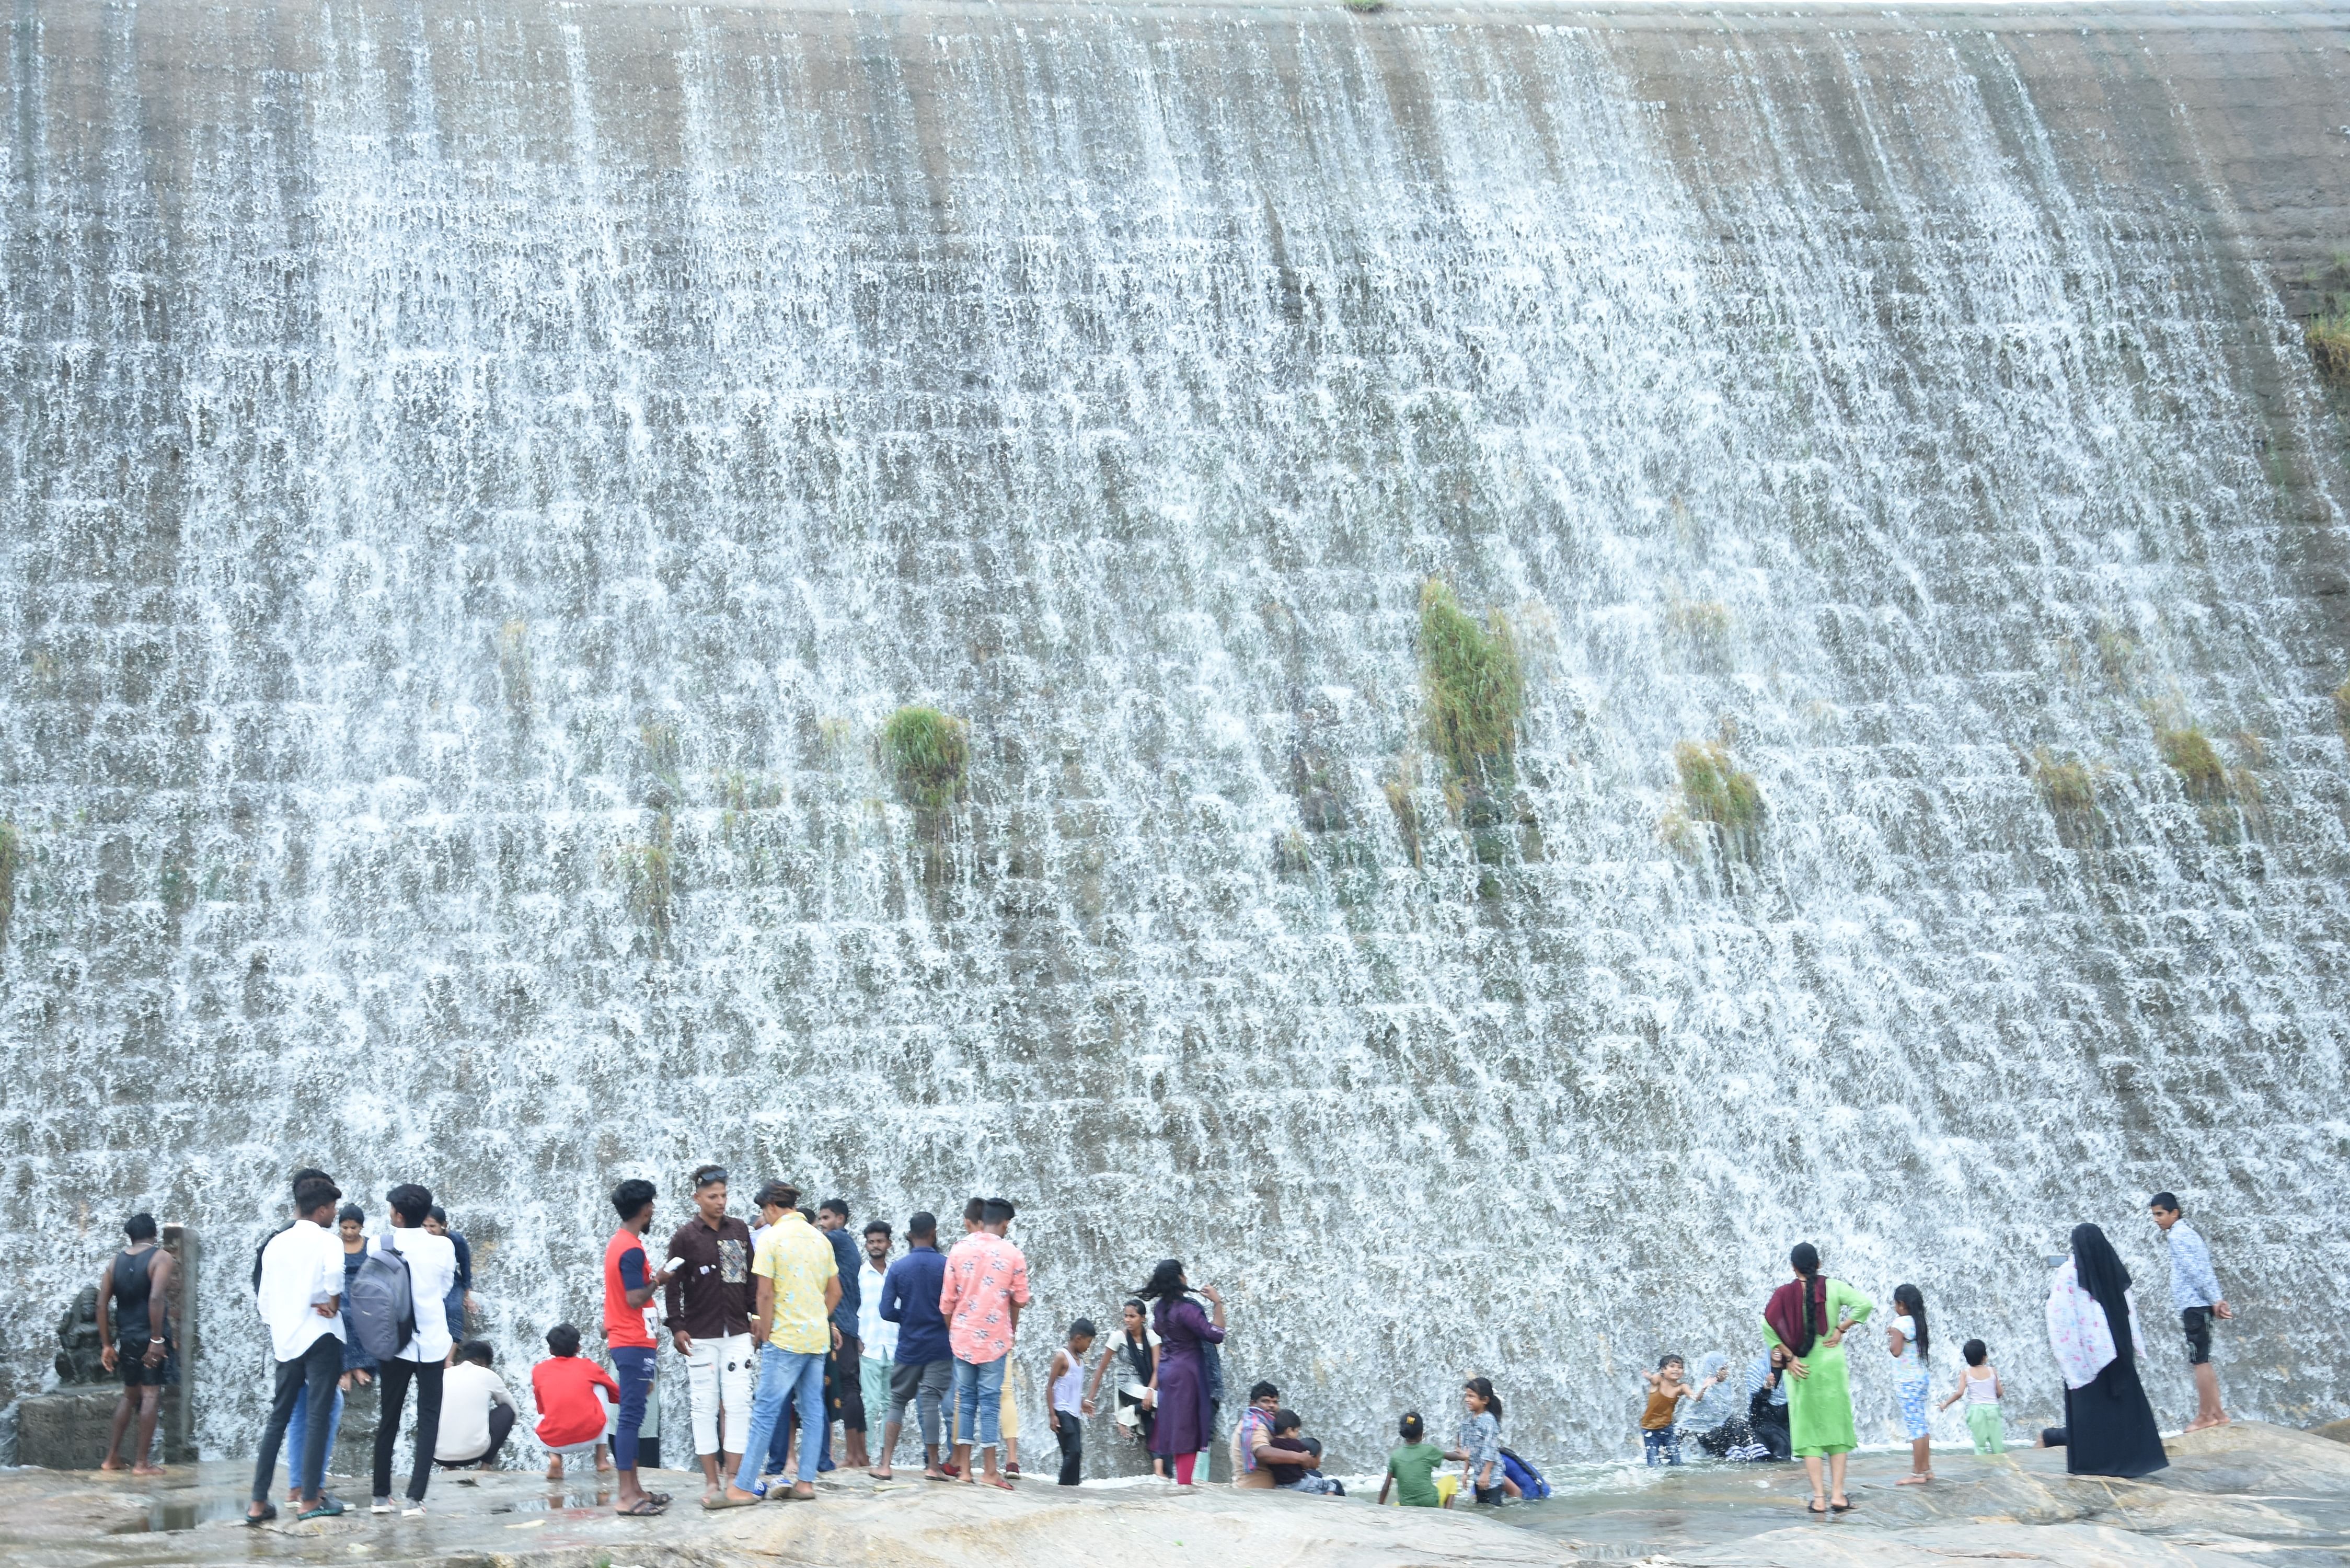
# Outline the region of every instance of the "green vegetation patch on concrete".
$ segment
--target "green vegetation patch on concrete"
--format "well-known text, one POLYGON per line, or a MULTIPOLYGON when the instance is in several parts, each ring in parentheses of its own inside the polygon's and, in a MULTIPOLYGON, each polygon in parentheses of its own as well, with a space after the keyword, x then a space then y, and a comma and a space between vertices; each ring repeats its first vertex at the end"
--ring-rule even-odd
POLYGON ((1506 788, 1509 781, 1524 694, 1523 664, 1511 626, 1497 610, 1481 623, 1462 609, 1450 587, 1440 580, 1429 579, 1420 592, 1419 654, 1429 741, 1460 784, 1470 790, 1506 788))
POLYGON ((969 755, 968 723, 927 705, 906 705, 896 711, 886 723, 881 739, 885 760, 904 801, 920 808, 935 811, 951 803, 959 795, 967 776, 969 755))
POLYGON ((2210 802, 2223 798, 2228 792, 2228 773, 2211 742, 2200 728, 2190 724, 2177 728, 2158 725, 2155 732, 2156 746, 2165 763, 2173 770, 2187 795, 2199 802, 2210 802))

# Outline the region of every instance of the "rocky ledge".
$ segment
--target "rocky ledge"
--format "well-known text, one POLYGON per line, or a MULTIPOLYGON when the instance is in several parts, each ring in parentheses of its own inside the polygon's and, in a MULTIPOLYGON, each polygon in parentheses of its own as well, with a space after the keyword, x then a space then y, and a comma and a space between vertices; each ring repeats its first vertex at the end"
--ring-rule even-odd
POLYGON ((2093 1568, 2210 1568, 2220 1563, 2350 1564, 2350 1447, 2285 1428, 2242 1424, 2173 1440, 2171 1469, 2141 1483, 2065 1476, 2061 1453, 2025 1451, 1983 1460, 1957 1450, 1938 1454, 1935 1486, 1895 1487, 1907 1456, 1861 1454, 1854 1464, 1855 1512, 1825 1522, 1806 1518, 1797 1468, 1693 1466, 1676 1471, 1594 1468, 1570 1476, 1553 1501, 1497 1511, 1419 1511, 1206 1486, 1186 1494, 1156 1481, 1064 1490, 1031 1478, 1012 1493, 908 1479, 827 1478, 816 1501, 706 1514, 692 1503, 699 1479, 666 1471, 659 1482, 680 1499, 665 1518, 624 1521, 598 1504, 592 1479, 555 1486, 526 1471, 437 1477, 424 1520, 350 1513, 333 1521, 241 1527, 240 1467, 228 1462, 176 1468, 160 1481, 34 1469, 0 1472, 0 1557, 23 1568, 140 1568, 226 1563, 497 1564, 497 1568, 706 1568, 757 1563, 891 1568, 1378 1568, 1646 1563, 1656 1568, 1949 1568, 1970 1560, 2093 1568))

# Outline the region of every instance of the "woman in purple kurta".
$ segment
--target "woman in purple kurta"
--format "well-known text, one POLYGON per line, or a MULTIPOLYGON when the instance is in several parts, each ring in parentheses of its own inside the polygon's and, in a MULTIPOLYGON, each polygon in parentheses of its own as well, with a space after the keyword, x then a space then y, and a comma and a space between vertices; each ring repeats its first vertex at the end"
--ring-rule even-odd
POLYGON ((1154 1403, 1157 1413, 1149 1444, 1150 1452, 1169 1459, 1180 1484, 1191 1485, 1197 1455, 1210 1446, 1211 1414, 1202 1344, 1221 1343, 1225 1337, 1223 1303, 1213 1287, 1202 1287, 1201 1293, 1213 1305, 1213 1321, 1190 1295, 1180 1261, 1162 1260, 1139 1295, 1157 1302, 1153 1324, 1161 1340, 1154 1403))

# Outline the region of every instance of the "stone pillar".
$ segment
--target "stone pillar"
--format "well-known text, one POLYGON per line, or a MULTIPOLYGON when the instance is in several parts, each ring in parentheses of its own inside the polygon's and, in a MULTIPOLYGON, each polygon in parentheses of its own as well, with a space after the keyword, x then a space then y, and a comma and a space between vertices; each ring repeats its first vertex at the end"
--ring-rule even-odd
POLYGON ((196 1462, 193 1419, 196 1380, 201 1361, 199 1334, 195 1308, 200 1295, 195 1287, 200 1253, 193 1229, 179 1223, 161 1226, 160 1244, 174 1260, 174 1277, 170 1303, 170 1316, 180 1369, 181 1384, 163 1392, 158 1423, 162 1461, 168 1465, 196 1462))

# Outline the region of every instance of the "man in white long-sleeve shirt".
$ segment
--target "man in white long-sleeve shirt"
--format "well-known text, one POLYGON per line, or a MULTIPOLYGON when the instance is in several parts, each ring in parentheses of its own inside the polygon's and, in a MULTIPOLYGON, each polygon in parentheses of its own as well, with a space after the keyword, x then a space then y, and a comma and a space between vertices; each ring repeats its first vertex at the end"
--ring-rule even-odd
POLYGON ((2234 1315, 2217 1282, 2207 1243, 2183 1218, 2178 1199, 2168 1191, 2155 1194, 2149 1202, 2151 1217, 2168 1241, 2174 1306, 2179 1311, 2198 1396, 2198 1413, 2186 1430, 2229 1424, 2222 1404, 2215 1366, 2210 1363, 2211 1319, 2230 1319, 2234 1315))
MULTIPOLYGON (((261 1253, 255 1303, 270 1333, 276 1369, 275 1393, 256 1463, 247 1521, 256 1524, 277 1516, 268 1499, 280 1447, 297 1401, 306 1401, 307 1450, 288 1467, 296 1477, 317 1477, 323 1466, 331 1407, 344 1353, 340 1298, 343 1283, 343 1249, 331 1227, 340 1190, 322 1176, 297 1183, 295 1195, 296 1222, 269 1240, 261 1253)), ((302 1520, 342 1513, 340 1502, 322 1495, 316 1481, 300 1492, 302 1520)))
POLYGON ((412 1380, 419 1390, 414 1453, 403 1515, 421 1516, 437 1445, 445 1364, 452 1342, 442 1306, 455 1282, 456 1260, 453 1242, 423 1228, 433 1199, 428 1188, 406 1183, 390 1189, 386 1199, 390 1214, 390 1241, 408 1262, 416 1329, 405 1348, 380 1363, 380 1407, 373 1453, 373 1513, 390 1513, 391 1463, 407 1389, 412 1380))

